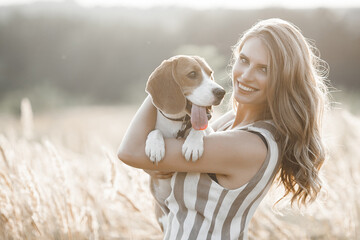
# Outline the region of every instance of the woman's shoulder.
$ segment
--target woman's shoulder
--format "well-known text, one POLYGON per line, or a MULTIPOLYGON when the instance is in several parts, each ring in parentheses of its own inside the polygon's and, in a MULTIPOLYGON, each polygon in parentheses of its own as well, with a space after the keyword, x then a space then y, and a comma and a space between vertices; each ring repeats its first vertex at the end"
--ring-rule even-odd
POLYGON ((275 127, 271 121, 260 121, 241 128, 230 129, 232 130, 218 133, 227 135, 232 137, 228 144, 231 144, 232 148, 227 151, 223 151, 224 154, 228 154, 234 156, 229 164, 224 165, 224 167, 229 167, 229 174, 225 175, 218 175, 223 186, 233 189, 239 187, 253 179, 268 168, 268 167, 274 170, 265 171, 271 173, 277 169, 278 163, 278 147, 273 136, 275 127))
MULTIPOLYGON (((205 140, 213 139, 214 143, 207 145, 208 149, 204 155, 208 159, 204 160, 207 164, 211 163, 215 165, 213 172, 218 178, 220 185, 229 189, 234 189, 238 188, 249 181, 258 171, 266 160, 268 150, 266 145, 262 139, 257 135, 245 129, 234 129, 227 131, 219 131, 209 135, 205 140), (208 160, 214 157, 216 158, 218 163, 214 160, 208 160), (215 145, 218 147, 213 148, 215 145)), ((211 141, 204 141, 207 144, 211 141)))
POLYGON ((214 131, 216 131, 224 127, 224 125, 225 125, 231 121, 235 118, 235 114, 233 110, 231 110, 227 112, 220 117, 218 119, 211 123, 211 127, 212 127, 214 131))
MULTIPOLYGON (((228 168, 227 172, 240 171, 245 170, 249 168, 258 168, 265 159, 267 151, 267 147, 263 140, 257 135, 246 129, 232 129, 228 131, 218 131, 206 137, 205 144, 211 143, 208 148, 211 152, 211 156, 217 156, 218 159, 222 159, 221 164, 218 169, 224 170, 224 168, 228 168), (211 147, 214 146, 215 148, 211 147)), ((208 160, 205 162, 209 162, 208 160)))

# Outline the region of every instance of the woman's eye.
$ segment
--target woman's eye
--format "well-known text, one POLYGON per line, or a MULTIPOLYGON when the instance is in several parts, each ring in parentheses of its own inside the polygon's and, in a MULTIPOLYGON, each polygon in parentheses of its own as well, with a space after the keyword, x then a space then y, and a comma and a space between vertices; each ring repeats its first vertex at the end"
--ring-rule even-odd
POLYGON ((267 67, 262 67, 260 70, 265 73, 267 73, 267 67))
POLYGON ((240 61, 243 63, 247 63, 248 62, 246 58, 240 57, 240 61))
POLYGON ((187 75, 189 78, 196 78, 196 73, 197 72, 193 71, 191 72, 187 75))

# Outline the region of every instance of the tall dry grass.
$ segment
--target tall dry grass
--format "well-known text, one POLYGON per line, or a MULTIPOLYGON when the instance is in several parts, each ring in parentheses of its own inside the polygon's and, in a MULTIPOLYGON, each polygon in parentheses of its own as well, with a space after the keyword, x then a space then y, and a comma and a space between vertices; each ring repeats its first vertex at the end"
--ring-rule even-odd
POLYGON ((122 132, 131 115, 130 110, 123 108, 116 109, 115 114, 111 114, 108 108, 97 108, 91 111, 84 109, 74 109, 57 114, 51 113, 33 118, 31 107, 28 100, 24 100, 21 106, 22 114, 20 119, 1 118, 0 147, 0 239, 160 239, 161 234, 154 217, 153 208, 147 183, 147 176, 140 171, 120 164, 116 158, 114 145, 120 141, 122 132), (102 123, 109 128, 102 128, 102 123), (129 114, 127 118, 122 114, 129 114))
MULTIPOLYGON (((0 115, 0 239, 161 239, 162 235, 155 221, 151 196, 149 192, 147 175, 140 170, 130 168, 120 163, 115 156, 116 149, 136 109, 129 107, 104 107, 82 108, 52 112, 34 116, 29 101, 25 99, 22 104, 22 114, 20 119, 0 115)), ((329 157, 322 170, 325 185, 318 200, 306 209, 292 209, 285 200, 274 207, 273 205, 280 196, 282 189, 272 189, 258 209, 250 225, 250 239, 360 239, 360 187, 360 119, 345 111, 333 111, 326 118, 325 136, 329 147, 329 157)))

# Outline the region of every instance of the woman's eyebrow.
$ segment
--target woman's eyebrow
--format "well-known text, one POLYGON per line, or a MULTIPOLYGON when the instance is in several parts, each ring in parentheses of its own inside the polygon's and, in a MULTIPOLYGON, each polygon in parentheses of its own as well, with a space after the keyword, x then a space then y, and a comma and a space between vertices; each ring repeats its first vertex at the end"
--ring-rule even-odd
POLYGON ((240 53, 240 56, 247 59, 249 58, 243 53, 240 53))
POLYGON ((267 68, 269 66, 266 64, 258 64, 259 67, 262 67, 267 68))

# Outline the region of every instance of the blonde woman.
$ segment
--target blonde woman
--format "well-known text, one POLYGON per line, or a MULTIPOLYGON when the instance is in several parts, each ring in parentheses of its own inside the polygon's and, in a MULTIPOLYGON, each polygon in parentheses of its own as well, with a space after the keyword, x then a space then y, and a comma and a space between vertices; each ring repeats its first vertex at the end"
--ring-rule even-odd
POLYGON ((148 133, 155 128, 156 111, 149 97, 145 100, 132 121, 120 146, 118 154, 119 159, 131 166, 149 171, 174 172, 171 181, 172 192, 165 202, 170 211, 167 217, 167 227, 164 233, 164 239, 247 239, 247 231, 250 220, 259 204, 276 178, 286 189, 285 195, 291 195, 291 203, 305 204, 315 200, 321 188, 319 170, 325 158, 325 152, 320 133, 322 116, 327 100, 327 89, 325 85, 324 65, 314 52, 314 48, 309 44, 296 26, 282 19, 270 19, 260 21, 244 33, 233 49, 234 60, 232 70, 233 92, 233 110, 225 114, 212 124, 215 133, 204 138, 204 154, 196 163, 185 161, 181 151, 183 140, 175 139, 166 139, 166 156, 157 166, 151 163, 145 153, 145 143, 148 133))

